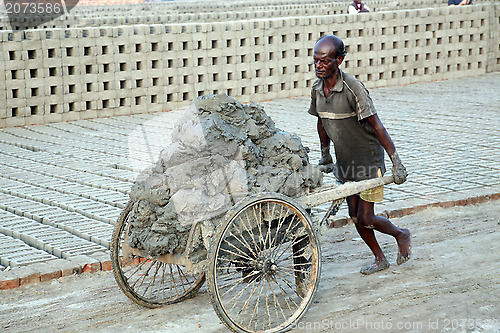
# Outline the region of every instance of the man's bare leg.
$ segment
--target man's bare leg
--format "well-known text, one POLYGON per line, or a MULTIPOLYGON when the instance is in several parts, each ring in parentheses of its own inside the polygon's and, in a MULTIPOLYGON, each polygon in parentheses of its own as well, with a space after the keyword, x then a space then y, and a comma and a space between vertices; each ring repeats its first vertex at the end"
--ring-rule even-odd
POLYGON ((384 217, 375 215, 374 212, 374 203, 365 201, 359 198, 358 209, 358 213, 357 215, 359 223, 363 226, 367 227, 371 227, 375 230, 395 237, 398 244, 399 251, 397 261, 398 265, 403 263, 409 260, 411 255, 411 244, 410 231, 407 229, 397 227, 384 217))
POLYGON ((358 216, 359 209, 359 205, 362 200, 356 195, 350 197, 348 197, 347 201, 349 209, 349 214, 355 223, 355 226, 358 232, 361 237, 369 247, 373 253, 375 257, 375 262, 361 269, 361 274, 371 274, 378 271, 388 268, 390 265, 379 245, 376 239, 374 232, 372 228, 367 228, 360 223, 358 216))

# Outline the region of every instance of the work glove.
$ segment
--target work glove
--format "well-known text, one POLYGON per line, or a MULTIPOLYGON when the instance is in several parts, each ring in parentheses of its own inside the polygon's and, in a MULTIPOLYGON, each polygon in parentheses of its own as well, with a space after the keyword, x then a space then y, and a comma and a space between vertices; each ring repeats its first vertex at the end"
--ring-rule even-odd
POLYGON ((405 182, 408 174, 406 169, 402 163, 397 152, 394 153, 394 154, 390 156, 390 158, 393 164, 392 171, 394 178, 394 182, 399 185, 405 182))
POLYGON ((328 165, 333 163, 333 161, 332 156, 331 156, 329 147, 322 147, 321 150, 321 158, 318 163, 320 165, 328 165))

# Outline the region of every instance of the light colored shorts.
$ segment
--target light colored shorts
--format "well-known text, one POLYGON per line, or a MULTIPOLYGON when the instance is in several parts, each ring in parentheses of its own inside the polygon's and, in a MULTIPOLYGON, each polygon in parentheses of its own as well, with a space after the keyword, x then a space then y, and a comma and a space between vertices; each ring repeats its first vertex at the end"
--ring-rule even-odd
MULTIPOLYGON (((378 187, 361 192, 359 195, 362 200, 369 202, 379 202, 383 201, 384 192, 383 191, 384 186, 379 186, 381 187, 378 187)), ((378 173, 378 177, 382 177, 381 169, 379 167, 378 173)))

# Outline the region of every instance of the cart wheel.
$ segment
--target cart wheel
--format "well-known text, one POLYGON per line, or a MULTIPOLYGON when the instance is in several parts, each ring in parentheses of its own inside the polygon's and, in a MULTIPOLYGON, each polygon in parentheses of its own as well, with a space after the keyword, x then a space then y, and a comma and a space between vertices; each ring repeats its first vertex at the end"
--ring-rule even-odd
POLYGON ((218 226, 209 254, 208 287, 210 298, 217 314, 227 327, 235 332, 282 332, 288 330, 292 324, 300 320, 310 305, 319 282, 321 265, 319 244, 309 216, 306 212, 289 198, 278 194, 263 194, 244 200, 227 213, 224 222, 218 226))
POLYGON ((124 254, 123 247, 129 224, 128 216, 133 206, 133 202, 129 202, 121 214, 115 227, 113 234, 111 246, 111 257, 113 273, 118 284, 126 296, 138 304, 150 308, 154 308, 178 302, 193 296, 198 291, 205 281, 205 274, 194 275, 188 274, 183 266, 172 264, 167 264, 159 261, 152 257, 144 257, 129 253, 124 254))

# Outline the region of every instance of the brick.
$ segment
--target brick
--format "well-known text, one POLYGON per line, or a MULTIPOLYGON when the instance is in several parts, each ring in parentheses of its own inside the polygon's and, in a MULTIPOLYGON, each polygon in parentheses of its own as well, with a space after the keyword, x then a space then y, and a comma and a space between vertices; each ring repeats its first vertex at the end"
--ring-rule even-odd
POLYGON ((54 265, 58 267, 61 271, 61 275, 64 277, 82 273, 82 267, 79 265, 75 263, 65 259, 57 259, 50 262, 54 265))
POLYGON ((1 280, 0 281, 0 290, 17 288, 18 287, 20 286, 20 279, 18 278, 13 278, 15 279, 1 280))
POLYGON ((84 255, 78 255, 71 257, 67 258, 67 260, 73 263, 78 265, 82 270, 82 272, 87 272, 92 273, 96 272, 100 270, 100 262, 97 260, 88 256, 84 255))
POLYGON ((20 279, 19 278, 16 274, 9 271, 0 271, 0 290, 7 289, 11 289, 19 287, 20 283, 20 279))
POLYGON ((92 263, 85 264, 83 267, 82 271, 88 273, 94 273, 101 270, 101 263, 99 262, 90 262, 92 263))
POLYGON ((63 275, 62 274, 61 270, 55 265, 50 264, 50 262, 45 262, 47 263, 38 263, 30 265, 31 270, 32 269, 40 275, 40 281, 42 282, 49 281, 53 279, 59 278, 63 275))
MULTIPOLYGON (((325 11, 345 11, 345 3, 306 5, 292 9, 277 5, 284 18, 278 19, 274 10, 249 11, 246 6, 235 6, 246 13, 249 19, 242 19, 234 13, 225 13, 226 22, 212 22, 222 9, 210 6, 211 12, 203 13, 195 24, 179 24, 192 21, 195 14, 162 15, 164 20, 153 25, 142 16, 136 17, 138 25, 131 27, 105 27, 109 19, 76 17, 69 20, 48 22, 47 26, 57 27, 75 24, 81 27, 33 34, 33 38, 22 43, 17 36, 2 35, 2 39, 14 39, 2 46, 2 59, 7 75, 12 75, 11 70, 18 70, 18 77, 25 85, 24 68, 41 67, 38 77, 29 79, 28 85, 50 80, 52 86, 59 79, 57 97, 63 97, 61 109, 73 115, 63 115, 65 121, 101 116, 106 113, 99 112, 103 99, 108 99, 108 108, 116 114, 129 114, 167 110, 185 105, 189 102, 183 100, 184 93, 190 93, 189 100, 197 95, 197 90, 207 94, 217 90, 221 93, 231 89, 236 97, 240 97, 242 83, 237 74, 230 81, 225 78, 229 71, 235 73, 233 66, 238 63, 238 71, 246 70, 249 74, 244 86, 248 90, 240 101, 263 100, 308 94, 308 87, 291 88, 287 82, 304 82, 311 75, 308 66, 301 66, 297 73, 289 68, 294 64, 310 62, 310 55, 301 51, 312 46, 318 34, 338 30, 338 34, 350 47, 357 39, 367 39, 369 43, 361 43, 363 49, 348 52, 347 62, 351 53, 364 60, 373 59, 373 64, 351 65, 346 71, 364 78, 365 86, 371 87, 455 78, 481 74, 498 67, 500 54, 492 51, 498 44, 498 33, 489 38, 491 31, 497 31, 497 11, 490 7, 472 6, 462 11, 443 8, 413 9, 421 3, 407 6, 403 11, 354 16, 342 15, 323 15, 325 11), (164 94, 148 89, 151 75, 178 77, 180 67, 189 79, 187 84, 176 82, 167 85, 168 95, 175 97, 167 103, 164 94), (130 83, 129 74, 137 61, 143 62, 143 68, 136 70, 137 77, 145 76, 143 87, 128 86, 124 90, 112 85, 122 79, 130 83), (220 80, 209 85, 207 80, 194 86, 201 68, 208 73, 219 73, 220 80), (62 82, 81 82, 82 94, 72 93, 67 98, 68 86, 62 82), (129 100, 139 97, 147 101, 155 94, 162 102, 148 104, 143 101, 137 109, 129 100), (484 25, 469 27, 470 17, 487 20, 484 25), (44 51, 31 59, 27 59, 26 48, 44 51), (103 81, 110 82, 109 94, 99 96, 103 81), (7 60, 8 51, 19 52, 16 61, 7 60), (288 74, 278 73, 281 66, 289 67, 288 74), (126 108, 119 107, 121 98, 127 98, 126 108), (48 69, 60 66, 63 71, 51 73, 48 69), (448 17, 445 23, 435 21, 444 14, 448 17), (280 90, 281 79, 288 84, 285 90, 280 90), (196 66, 197 58, 203 58, 205 64, 196 66), (262 55, 259 62, 252 58, 255 53, 262 55), (228 55, 234 57, 230 64, 224 63, 228 55), (276 72, 272 75, 265 73, 271 66, 276 72), (236 52, 246 56, 245 60, 237 59, 236 52), (275 54, 273 60, 266 59, 270 51, 275 54), (156 68, 152 68, 151 60, 158 60, 156 68), (254 77, 256 69, 261 71, 260 77, 254 77), (87 92, 86 83, 95 85, 87 92), (82 110, 97 111, 78 115, 82 110), (268 43, 268 36, 274 36, 274 41, 268 43), (75 111, 68 111, 70 101, 75 111), (87 101, 93 104, 89 110, 86 106, 87 101), (252 91, 256 85, 261 89, 257 92, 252 91), (53 57, 47 58, 50 48, 53 57), (218 64, 210 64, 213 57, 218 64), (397 60, 392 61, 392 55, 397 55, 397 60), (294 13, 293 18, 287 17, 290 12, 294 13), (266 91, 271 83, 274 89, 266 91), (229 40, 232 46, 223 45, 229 40), (246 40, 245 45, 240 45, 241 40, 246 40), (250 18, 274 18, 272 20, 250 18), (439 24, 443 24, 443 28, 435 28, 439 24), (152 43, 158 43, 154 51, 152 43), (102 64, 110 64, 105 70, 102 64), (74 73, 68 73, 71 65, 74 73), (174 23, 164 27, 165 22, 174 23), (415 32, 417 24, 421 30, 415 32), (69 48, 73 54, 67 54, 69 48)), ((32 106, 37 97, 30 96, 22 99, 26 104, 18 107, 32 106)), ((107 3, 134 2, 141 0, 108 0, 107 3)), ((115 18, 115 25, 125 24, 124 18, 115 18)), ((18 120, 5 126, 20 126, 18 120)), ((37 123, 39 119, 31 118, 28 122, 37 123)), ((436 1, 424 1, 433 7, 436 1)), ((51 121, 55 118, 44 118, 43 121, 51 121)))
POLYGON ((23 126, 27 123, 26 122, 24 117, 13 117, 9 118, 6 118, 6 127, 12 127, 23 126))
POLYGON ((109 252, 103 252, 99 251, 88 255, 90 257, 100 262, 107 261, 111 260, 110 259, 110 255, 109 252))
POLYGON ((112 269, 112 265, 111 260, 107 260, 109 261, 105 261, 101 262, 101 270, 104 271, 111 271, 112 269))
POLYGON ((20 279, 20 285, 30 284, 40 282, 41 278, 40 273, 36 271, 29 266, 21 266, 17 268, 20 279))

